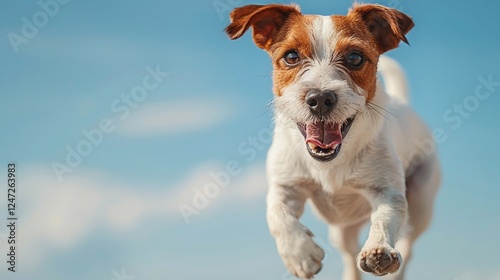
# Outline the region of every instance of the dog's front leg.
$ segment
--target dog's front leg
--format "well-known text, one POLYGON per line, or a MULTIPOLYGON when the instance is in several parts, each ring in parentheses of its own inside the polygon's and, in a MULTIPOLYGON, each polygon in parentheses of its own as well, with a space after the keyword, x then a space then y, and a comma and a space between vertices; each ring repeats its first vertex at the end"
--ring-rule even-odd
POLYGON ((402 264, 402 259, 400 253, 394 249, 400 229, 405 221, 407 213, 407 202, 404 193, 393 189, 369 189, 364 191, 373 208, 371 216, 371 224, 368 238, 358 256, 358 265, 361 270, 380 276, 390 273, 396 273, 402 264))
POLYGON ((270 230, 276 241, 278 251, 284 263, 290 272, 296 276, 303 279, 310 279, 321 270, 322 266, 321 262, 324 257, 324 253, 322 249, 314 243, 312 232, 300 223, 299 219, 303 212, 305 203, 308 196, 307 190, 297 187, 271 185, 267 198, 267 219, 270 230))

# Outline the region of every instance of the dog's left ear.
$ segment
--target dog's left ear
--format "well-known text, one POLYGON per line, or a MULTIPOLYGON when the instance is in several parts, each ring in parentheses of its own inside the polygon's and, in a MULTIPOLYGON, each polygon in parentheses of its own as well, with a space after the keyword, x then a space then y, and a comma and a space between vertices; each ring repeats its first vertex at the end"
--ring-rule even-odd
POLYGON ((291 15, 296 15, 300 14, 300 9, 295 5, 285 5, 274 4, 270 5, 249 5, 234 9, 230 15, 231 23, 225 30, 228 36, 232 39, 240 38, 251 26, 253 30, 253 39, 256 45, 264 50, 268 50, 273 43, 277 34, 291 15))
POLYGON ((411 18, 405 14, 395 9, 385 7, 381 5, 371 4, 362 5, 358 4, 355 4, 350 12, 349 11, 348 17, 358 17, 365 23, 369 31, 373 36, 377 44, 378 50, 380 54, 397 47, 400 41, 402 41, 408 44, 408 42, 405 36, 412 28, 414 24, 411 18))

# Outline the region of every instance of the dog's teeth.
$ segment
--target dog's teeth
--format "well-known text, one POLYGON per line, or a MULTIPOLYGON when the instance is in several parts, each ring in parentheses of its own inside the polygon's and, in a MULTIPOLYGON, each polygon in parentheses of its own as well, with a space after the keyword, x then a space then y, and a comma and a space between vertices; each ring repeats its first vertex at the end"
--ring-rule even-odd
POLYGON ((318 146, 313 143, 308 142, 309 147, 313 152, 316 148, 318 146))

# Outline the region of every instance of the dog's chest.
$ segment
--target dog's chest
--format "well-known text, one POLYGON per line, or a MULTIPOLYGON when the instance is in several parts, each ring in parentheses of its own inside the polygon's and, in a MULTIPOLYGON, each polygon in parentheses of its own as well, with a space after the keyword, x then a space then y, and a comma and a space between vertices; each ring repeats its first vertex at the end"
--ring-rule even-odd
POLYGON ((371 212, 371 207, 368 201, 363 196, 347 187, 345 187, 330 193, 322 191, 315 192, 311 197, 311 201, 317 213, 326 220, 329 224, 349 224, 358 222, 366 219, 371 212))
POLYGON ((324 191, 330 193, 337 192, 347 185, 350 179, 353 175, 352 170, 349 166, 341 165, 334 168, 323 169, 325 168, 314 168, 314 166, 308 170, 314 181, 315 181, 321 186, 324 191))

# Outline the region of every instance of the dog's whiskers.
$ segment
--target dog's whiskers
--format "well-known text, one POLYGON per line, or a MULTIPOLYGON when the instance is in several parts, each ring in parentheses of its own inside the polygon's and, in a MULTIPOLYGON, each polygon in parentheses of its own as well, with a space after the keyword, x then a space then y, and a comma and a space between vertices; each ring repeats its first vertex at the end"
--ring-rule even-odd
POLYGON ((388 110, 383 107, 372 102, 368 102, 369 104, 374 106, 386 112, 394 117, 398 117, 397 116, 388 110))
POLYGON ((393 121, 393 119, 388 118, 385 114, 378 110, 383 110, 383 111, 388 113, 394 117, 396 117, 395 115, 383 108, 382 107, 370 102, 368 102, 367 105, 368 112, 372 115, 371 116, 375 117, 375 113, 379 114, 381 116, 389 122, 392 123, 393 121))

